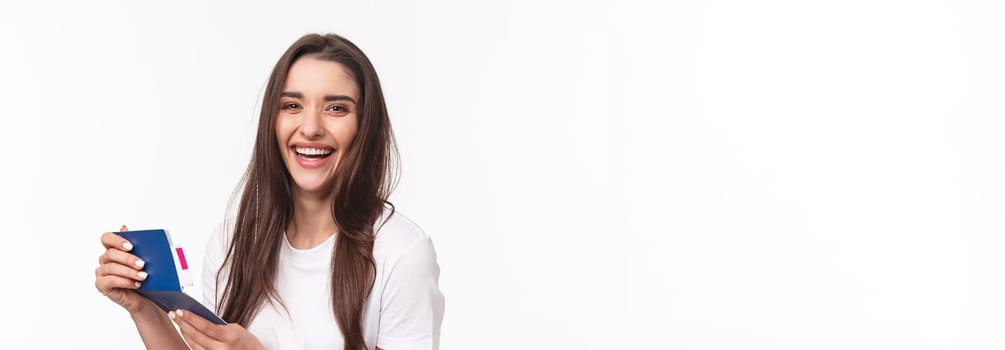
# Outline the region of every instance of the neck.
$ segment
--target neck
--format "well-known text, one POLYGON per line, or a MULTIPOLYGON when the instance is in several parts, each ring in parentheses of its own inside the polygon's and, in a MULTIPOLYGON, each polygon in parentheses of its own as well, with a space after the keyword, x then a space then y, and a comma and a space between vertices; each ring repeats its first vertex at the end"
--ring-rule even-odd
POLYGON ((295 249, 308 249, 318 246, 334 234, 337 229, 332 214, 332 193, 324 194, 308 193, 298 189, 293 190, 293 215, 292 220, 287 229, 287 239, 295 249))

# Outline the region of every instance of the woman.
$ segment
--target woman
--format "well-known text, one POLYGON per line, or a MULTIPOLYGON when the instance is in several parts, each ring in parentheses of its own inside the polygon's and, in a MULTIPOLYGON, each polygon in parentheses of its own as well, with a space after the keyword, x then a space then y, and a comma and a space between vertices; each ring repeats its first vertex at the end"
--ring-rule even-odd
POLYGON ((443 297, 438 288, 438 265, 430 238, 386 201, 391 189, 396 149, 377 74, 368 59, 357 46, 337 35, 308 35, 299 39, 281 57, 272 72, 263 101, 252 159, 244 176, 243 188, 236 218, 225 221, 209 241, 203 274, 205 304, 230 324, 217 326, 184 309, 165 313, 135 291, 146 276, 141 260, 129 253, 131 245, 119 235, 107 232, 100 238, 106 249, 96 273, 96 289, 129 311, 147 349, 250 349, 254 348, 297 349, 436 349, 443 310, 443 297))

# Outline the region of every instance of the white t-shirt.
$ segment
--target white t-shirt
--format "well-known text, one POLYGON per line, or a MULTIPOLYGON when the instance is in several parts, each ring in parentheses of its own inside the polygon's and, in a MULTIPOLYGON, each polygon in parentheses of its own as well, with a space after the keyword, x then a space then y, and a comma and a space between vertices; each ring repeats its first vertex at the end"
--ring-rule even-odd
MULTIPOLYGON (((390 208, 386 208, 374 228, 380 227, 376 234, 373 253, 376 264, 376 277, 373 288, 364 306, 363 327, 364 338, 368 349, 379 347, 385 350, 437 349, 444 308, 444 298, 438 287, 439 268, 431 239, 417 225, 397 211, 387 220, 390 208)), ((284 233, 280 252, 277 280, 277 291, 286 308, 267 302, 247 327, 267 349, 343 349, 343 337, 332 310, 331 293, 331 258, 335 240, 334 235, 322 244, 308 250, 299 250, 291 247, 284 233)), ((223 261, 232 235, 233 223, 227 221, 218 228, 207 244, 203 274, 204 304, 214 311, 227 280, 228 270, 224 269, 216 276, 223 261)))

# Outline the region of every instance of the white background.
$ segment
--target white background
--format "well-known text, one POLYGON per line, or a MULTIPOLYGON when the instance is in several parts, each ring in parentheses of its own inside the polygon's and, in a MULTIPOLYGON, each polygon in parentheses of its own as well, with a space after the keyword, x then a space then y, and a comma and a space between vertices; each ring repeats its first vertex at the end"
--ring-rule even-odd
POLYGON ((306 32, 337 32, 353 40, 369 55, 381 76, 403 159, 402 180, 392 200, 435 239, 447 307, 442 330, 442 349, 1005 349, 1005 254, 1005 118, 1005 9, 996 1, 661 1, 654 4, 593 1, 540 1, 475 4, 466 1, 273 3, 177 1, 168 4, 22 1, 0 1, 0 145, 2 150, 3 348, 140 348, 128 315, 92 288, 100 234, 128 223, 133 229, 167 227, 199 263, 208 234, 220 220, 249 157, 259 100, 272 65, 289 44, 306 32))

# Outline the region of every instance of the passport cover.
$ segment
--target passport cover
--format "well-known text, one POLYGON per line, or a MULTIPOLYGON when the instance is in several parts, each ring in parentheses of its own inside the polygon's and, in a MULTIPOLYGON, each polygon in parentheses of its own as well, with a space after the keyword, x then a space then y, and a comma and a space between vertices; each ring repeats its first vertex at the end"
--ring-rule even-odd
POLYGON ((192 312, 216 324, 227 324, 223 320, 193 298, 183 292, 176 263, 183 269, 187 269, 187 263, 184 259, 184 253, 178 247, 179 261, 175 261, 174 248, 166 231, 161 229, 116 232, 134 245, 131 252, 145 262, 144 269, 148 274, 147 278, 136 291, 153 302, 166 312, 182 309, 192 312))

